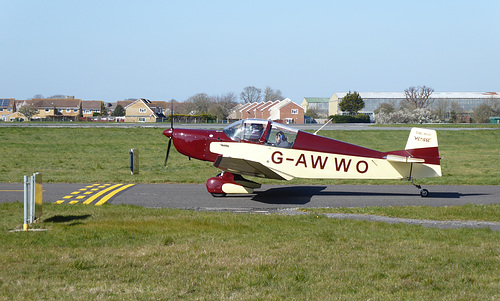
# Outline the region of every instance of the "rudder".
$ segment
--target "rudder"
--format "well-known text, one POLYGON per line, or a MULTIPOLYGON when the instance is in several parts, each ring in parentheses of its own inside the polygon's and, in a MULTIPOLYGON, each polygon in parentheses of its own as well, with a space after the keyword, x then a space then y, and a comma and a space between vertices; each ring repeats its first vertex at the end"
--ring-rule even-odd
POLYGON ((405 150, 415 149, 428 148, 433 148, 438 146, 437 134, 435 130, 419 128, 412 128, 406 144, 405 150))

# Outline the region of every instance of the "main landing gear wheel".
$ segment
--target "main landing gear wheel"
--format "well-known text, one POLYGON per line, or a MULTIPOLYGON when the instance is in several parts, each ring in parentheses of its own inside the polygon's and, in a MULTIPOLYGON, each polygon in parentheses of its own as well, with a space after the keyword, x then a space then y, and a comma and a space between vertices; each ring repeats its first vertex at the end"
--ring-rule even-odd
POLYGON ((429 193, 430 192, 426 189, 421 189, 420 192, 421 197, 427 197, 429 193))
POLYGON ((259 188, 262 186, 260 184, 246 179, 238 174, 234 174, 227 172, 223 172, 214 177, 209 179, 206 184, 207 191, 214 197, 224 197, 228 194, 246 194, 253 193, 254 188, 259 188))
POLYGON ((212 193, 210 194, 214 197, 225 197, 226 195, 226 193, 212 193))

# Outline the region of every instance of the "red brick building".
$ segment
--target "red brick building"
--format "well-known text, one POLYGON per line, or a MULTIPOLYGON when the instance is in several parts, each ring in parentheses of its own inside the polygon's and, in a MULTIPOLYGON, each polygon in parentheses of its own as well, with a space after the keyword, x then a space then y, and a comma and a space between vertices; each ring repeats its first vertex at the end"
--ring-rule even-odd
POLYGON ((230 119, 236 120, 252 118, 266 119, 285 124, 304 124, 304 109, 299 105, 287 98, 283 100, 253 103, 240 104, 233 109, 229 116, 230 119))

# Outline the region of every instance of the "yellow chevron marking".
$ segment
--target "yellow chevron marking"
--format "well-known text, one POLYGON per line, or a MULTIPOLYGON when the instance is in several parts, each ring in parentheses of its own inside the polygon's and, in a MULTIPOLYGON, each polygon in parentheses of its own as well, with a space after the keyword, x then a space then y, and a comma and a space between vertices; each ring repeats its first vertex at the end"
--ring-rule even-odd
POLYGON ((134 184, 130 184, 123 186, 115 190, 104 197, 98 202, 94 205, 97 206, 99 206, 103 204, 108 201, 108 200, 119 192, 124 190, 132 186, 134 186, 134 184))
POLYGON ((116 185, 109 187, 108 188, 101 191, 92 196, 86 200, 83 204, 87 205, 91 203, 96 199, 107 192, 119 187, 123 185, 124 184, 116 184, 116 185))

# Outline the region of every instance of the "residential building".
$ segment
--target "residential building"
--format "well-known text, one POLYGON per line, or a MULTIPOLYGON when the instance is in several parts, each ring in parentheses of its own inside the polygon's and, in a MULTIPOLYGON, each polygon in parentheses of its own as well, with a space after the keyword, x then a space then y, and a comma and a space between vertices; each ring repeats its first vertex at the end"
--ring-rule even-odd
POLYGON ((2 118, 2 120, 10 122, 19 121, 26 121, 28 120, 26 116, 23 114, 19 112, 15 112, 9 115, 4 115, 0 118, 2 118))
POLYGON ((85 117, 93 117, 95 113, 95 115, 101 115, 102 113, 102 108, 105 102, 101 101, 88 101, 82 100, 81 104, 82 106, 82 116, 85 117))
POLYGON ((17 101, 17 106, 20 107, 26 105, 31 105, 37 108, 39 112, 36 115, 32 116, 32 120, 41 119, 64 120, 76 120, 81 110, 81 100, 73 97, 62 99, 35 99, 29 100, 17 101))
MULTIPOLYGON (((158 102, 154 103, 146 99, 139 99, 132 102, 124 107, 126 113, 125 116, 125 122, 151 122, 164 121, 166 117, 163 114, 162 107, 158 106, 158 102)), ((117 103, 123 106, 122 101, 117 103)))
POLYGON ((277 101, 259 102, 240 104, 235 107, 230 113, 228 119, 233 120, 238 120, 250 118, 268 119, 277 122, 291 124, 291 123, 302 124, 304 123, 304 109, 300 106, 287 98, 287 99, 277 101))
POLYGON ((269 109, 270 115, 269 120, 276 121, 281 123, 290 124, 304 124, 304 109, 299 105, 287 98, 269 109))
POLYGON ((0 99, 0 120, 6 120, 5 117, 9 115, 10 115, 16 111, 16 103, 15 99, 11 98, 3 98, 5 99, 0 99))

